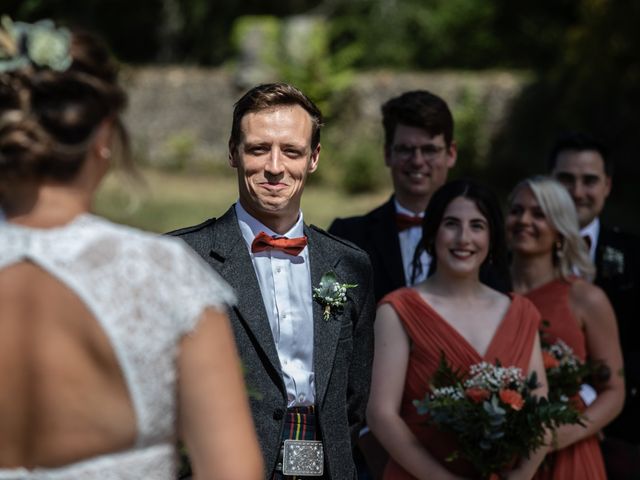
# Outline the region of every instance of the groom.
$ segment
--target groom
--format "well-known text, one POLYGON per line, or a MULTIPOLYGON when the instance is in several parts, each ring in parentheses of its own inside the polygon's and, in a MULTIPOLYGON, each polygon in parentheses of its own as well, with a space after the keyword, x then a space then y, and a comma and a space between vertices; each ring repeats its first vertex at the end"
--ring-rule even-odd
POLYGON ((300 90, 286 84, 259 85, 246 93, 235 105, 229 148, 229 163, 237 172, 239 199, 222 217, 171 233, 182 238, 230 283, 237 293, 238 303, 230 314, 249 389, 256 393, 250 399, 254 419, 266 466, 266 479, 304 479, 310 473, 317 478, 344 480, 356 478, 351 450, 363 421, 370 380, 374 307, 371 267, 367 255, 352 245, 304 223, 300 203, 307 176, 317 169, 319 160, 321 112, 300 90), (358 285, 347 289, 345 299, 337 293, 330 295, 333 305, 312 295, 325 273, 336 277, 328 283, 358 285))

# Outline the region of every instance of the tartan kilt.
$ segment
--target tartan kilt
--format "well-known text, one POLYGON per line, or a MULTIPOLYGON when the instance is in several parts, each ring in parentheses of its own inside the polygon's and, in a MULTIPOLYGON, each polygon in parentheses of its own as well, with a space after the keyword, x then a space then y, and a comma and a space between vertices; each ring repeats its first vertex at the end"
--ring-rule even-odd
MULTIPOLYGON (((282 440, 317 440, 321 440, 319 432, 317 428, 317 422, 315 408, 314 406, 300 406, 298 407, 291 407, 287 409, 284 419, 284 423, 282 440)), ((319 477, 284 476, 281 471, 276 470, 270 480, 321 480, 327 478, 326 475, 319 477)))

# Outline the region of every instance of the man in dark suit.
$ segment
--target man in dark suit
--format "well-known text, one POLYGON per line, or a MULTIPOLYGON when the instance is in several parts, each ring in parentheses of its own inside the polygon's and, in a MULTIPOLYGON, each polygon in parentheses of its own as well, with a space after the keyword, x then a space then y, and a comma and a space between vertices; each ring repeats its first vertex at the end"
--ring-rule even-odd
POLYGON ((596 267, 596 277, 594 282, 606 292, 614 308, 619 326, 621 345, 624 358, 626 390, 625 406, 622 412, 605 430, 608 440, 602 444, 609 479, 640 478, 640 390, 640 238, 600 223, 600 216, 612 187, 613 165, 603 145, 591 136, 581 133, 567 133, 558 139, 549 158, 549 172, 568 189, 576 206, 582 235, 589 246, 591 258, 596 267))
POLYGON ((287 84, 267 84, 251 89, 236 103, 229 145, 229 163, 237 172, 240 199, 223 216, 172 233, 182 238, 230 283, 237 293, 238 303, 230 315, 245 370, 248 387, 255 392, 250 401, 269 479, 307 478, 304 473, 318 474, 318 468, 325 469, 321 478, 339 480, 356 478, 351 448, 363 421, 370 380, 374 306, 371 266, 366 254, 352 245, 304 223, 300 203, 307 176, 316 170, 319 161, 321 112, 302 92, 287 84), (313 293, 323 280, 336 288, 320 298, 313 293))
POLYGON ((334 220, 328 231, 356 244, 369 254, 374 271, 375 296, 377 301, 387 293, 401 287, 414 284, 426 278, 430 262, 429 256, 424 251, 414 265, 413 256, 421 236, 421 219, 432 195, 446 181, 448 172, 455 164, 457 156, 456 144, 453 138, 453 118, 445 101, 432 93, 420 90, 407 92, 386 102, 382 107, 383 124, 385 136, 384 151, 385 164, 389 168, 395 193, 385 204, 362 216, 334 220))

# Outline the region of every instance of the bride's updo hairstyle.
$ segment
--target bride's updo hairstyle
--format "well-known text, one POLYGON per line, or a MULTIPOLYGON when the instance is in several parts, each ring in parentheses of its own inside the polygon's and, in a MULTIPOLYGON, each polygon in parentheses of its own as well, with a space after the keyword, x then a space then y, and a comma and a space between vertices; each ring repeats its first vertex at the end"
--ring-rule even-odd
MULTIPOLYGON (((119 117, 126 104, 126 95, 117 82, 118 70, 117 65, 104 44, 90 33, 81 31, 70 32, 64 29, 56 29, 50 21, 33 24, 6 24, 6 16, 2 21, 5 27, 22 26, 22 30, 0 29, 0 62, 0 179, 6 182, 44 180, 68 181, 78 173, 87 155, 98 126, 107 119, 112 120, 115 133, 111 147, 115 149, 127 170, 132 167, 128 146, 128 137, 119 117), (55 36, 35 38, 32 32, 44 24, 46 33, 55 36), (55 44, 58 33, 63 40, 55 44)), ((102 153, 106 156, 110 155, 110 150, 102 153)))

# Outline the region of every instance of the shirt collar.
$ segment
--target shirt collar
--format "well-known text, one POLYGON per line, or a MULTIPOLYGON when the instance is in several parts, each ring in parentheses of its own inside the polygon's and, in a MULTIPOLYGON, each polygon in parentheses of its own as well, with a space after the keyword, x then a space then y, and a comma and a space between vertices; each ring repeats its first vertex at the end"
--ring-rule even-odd
POLYGON ((580 233, 582 237, 589 236, 590 242, 590 257, 593 259, 595 255, 596 246, 599 234, 600 228, 600 222, 598 216, 592 222, 585 227, 581 229, 580 233))
POLYGON ((288 238, 294 238, 304 236, 304 223, 302 211, 300 211, 296 222, 292 228, 283 235, 276 233, 249 214, 242 206, 238 200, 234 206, 238 221, 242 234, 243 238, 248 246, 250 247, 256 235, 262 231, 269 235, 276 237, 280 237, 284 236, 288 238))
POLYGON ((424 216, 424 212, 421 212, 417 214, 414 212, 405 208, 394 198, 394 202, 396 211, 396 213, 398 213, 410 216, 417 216, 421 218, 425 217, 424 216))
POLYGON ((595 245, 599 234, 600 226, 600 222, 597 216, 592 222, 585 227, 581 229, 580 233, 583 237, 587 235, 590 237, 592 245, 595 245))

